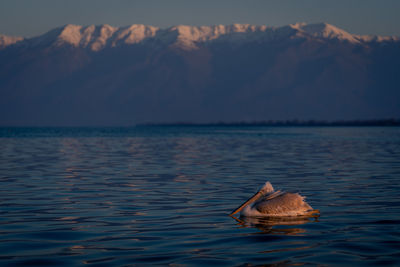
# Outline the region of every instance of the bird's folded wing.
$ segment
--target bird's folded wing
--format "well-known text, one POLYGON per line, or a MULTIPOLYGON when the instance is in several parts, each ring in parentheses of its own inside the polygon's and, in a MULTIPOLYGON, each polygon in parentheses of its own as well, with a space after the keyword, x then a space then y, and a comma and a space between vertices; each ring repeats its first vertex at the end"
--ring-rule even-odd
POLYGON ((283 192, 279 190, 265 197, 264 200, 270 200, 279 196, 285 193, 286 192, 283 192))

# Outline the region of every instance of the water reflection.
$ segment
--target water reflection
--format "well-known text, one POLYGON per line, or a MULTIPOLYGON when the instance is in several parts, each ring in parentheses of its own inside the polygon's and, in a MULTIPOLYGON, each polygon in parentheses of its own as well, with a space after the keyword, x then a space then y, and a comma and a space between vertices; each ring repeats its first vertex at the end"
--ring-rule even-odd
POLYGON ((294 235, 301 234, 306 232, 306 230, 302 228, 294 227, 295 226, 302 225, 313 222, 318 222, 319 215, 314 215, 310 216, 306 216, 286 217, 250 217, 242 216, 239 218, 232 216, 231 217, 237 221, 240 228, 255 228, 259 229, 263 233, 277 234, 288 235, 294 235))

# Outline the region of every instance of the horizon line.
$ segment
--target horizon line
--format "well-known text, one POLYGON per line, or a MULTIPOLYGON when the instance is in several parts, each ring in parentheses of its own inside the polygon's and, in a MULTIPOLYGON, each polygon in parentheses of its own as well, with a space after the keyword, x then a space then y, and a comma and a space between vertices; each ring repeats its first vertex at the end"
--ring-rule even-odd
POLYGON ((164 122, 166 123, 158 122, 147 122, 128 125, 86 125, 63 125, 54 126, 46 125, 7 125, 0 125, 0 129, 11 128, 126 128, 150 126, 160 126, 164 127, 175 126, 203 127, 208 126, 303 126, 311 126, 332 127, 341 126, 345 127, 360 126, 400 126, 400 118, 391 118, 387 119, 349 120, 300 120, 296 119, 288 120, 271 120, 224 122, 224 121, 200 123, 192 122, 164 122))

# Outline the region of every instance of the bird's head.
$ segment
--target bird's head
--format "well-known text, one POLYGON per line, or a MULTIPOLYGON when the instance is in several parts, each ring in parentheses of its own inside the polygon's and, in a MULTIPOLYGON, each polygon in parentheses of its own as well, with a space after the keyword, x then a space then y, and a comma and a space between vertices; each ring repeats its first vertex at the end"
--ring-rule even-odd
POLYGON ((268 180, 259 191, 260 192, 264 195, 266 195, 274 192, 274 189, 272 185, 268 180))
POLYGON ((244 203, 236 209, 230 214, 231 216, 239 212, 245 207, 253 203, 259 199, 260 198, 264 196, 274 192, 274 188, 272 186, 270 182, 266 182, 262 188, 249 199, 244 203))

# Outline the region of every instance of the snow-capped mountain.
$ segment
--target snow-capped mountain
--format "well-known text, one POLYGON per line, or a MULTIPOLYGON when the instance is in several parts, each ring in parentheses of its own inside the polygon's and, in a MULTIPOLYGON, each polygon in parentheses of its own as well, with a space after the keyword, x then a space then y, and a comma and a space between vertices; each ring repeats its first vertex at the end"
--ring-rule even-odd
POLYGON ((190 26, 180 25, 164 29, 151 26, 136 24, 126 27, 65 25, 33 38, 0 36, 0 125, 122 125, 145 122, 174 122, 178 121, 199 122, 283 119, 364 119, 400 117, 400 41, 399 37, 366 36, 354 35, 327 23, 313 24, 298 23, 281 27, 273 27, 244 24, 206 26, 190 26))
MULTIPOLYGON (((47 45, 52 45, 56 46, 69 45, 76 47, 88 48, 93 51, 98 51, 105 48, 149 42, 167 44, 174 44, 186 48, 196 49, 198 45, 204 45, 217 40, 230 40, 235 42, 272 41, 284 38, 298 39, 305 38, 314 38, 322 40, 333 40, 346 41, 351 43, 393 41, 398 41, 398 37, 391 37, 363 36, 351 34, 330 24, 324 23, 315 24, 297 23, 282 27, 276 27, 258 26, 247 24, 219 25, 209 26, 194 26, 180 25, 164 29, 156 27, 139 24, 135 24, 127 27, 113 27, 107 24, 98 26, 92 25, 84 27, 77 25, 67 25, 54 29, 43 35, 38 37, 26 40, 27 44, 40 46, 47 45)), ((25 39, 17 37, 0 36, 0 44, 3 48, 10 45, 25 39)))

